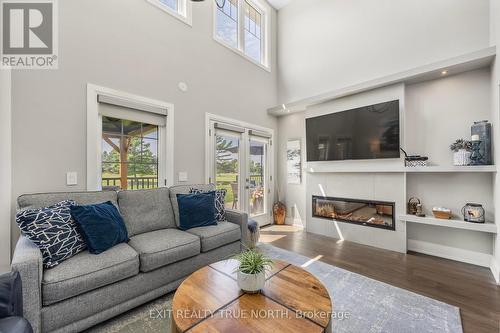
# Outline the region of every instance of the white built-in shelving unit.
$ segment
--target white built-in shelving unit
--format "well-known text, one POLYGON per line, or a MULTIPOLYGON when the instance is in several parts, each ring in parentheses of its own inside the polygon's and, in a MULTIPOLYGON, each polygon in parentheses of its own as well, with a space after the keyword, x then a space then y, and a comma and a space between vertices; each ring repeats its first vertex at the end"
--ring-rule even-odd
POLYGON ((405 214, 398 216, 398 220, 404 221, 408 223, 414 223, 430 225, 438 226, 442 227, 459 229, 482 232, 494 234, 498 233, 497 232, 497 228, 494 222, 488 221, 485 223, 476 223, 466 222, 462 220, 452 219, 448 219, 450 220, 436 218, 432 216, 419 217, 419 216, 405 214))
POLYGON ((313 173, 364 173, 368 172, 373 173, 494 173, 498 171, 496 165, 478 166, 437 166, 415 167, 387 167, 389 166, 375 168, 372 166, 363 166, 362 164, 354 166, 333 165, 331 164, 320 162, 316 162, 313 167, 311 162, 306 168, 306 172, 313 173))
MULTIPOLYGON (((333 188, 335 184, 328 174, 342 174, 346 177, 368 179, 361 174, 374 175, 367 183, 367 192, 374 191, 374 186, 394 186, 394 201, 406 203, 413 196, 422 200, 426 217, 419 217, 406 214, 406 208, 400 205, 396 212, 400 229, 406 236, 406 249, 483 266, 490 268, 498 281, 499 270, 496 264, 498 258, 494 258, 494 247, 500 209, 493 197, 495 192, 500 194, 500 189, 496 189, 498 167, 494 165, 480 166, 453 166, 449 144, 460 137, 467 138, 470 134, 469 128, 474 121, 487 119, 492 122, 494 132, 500 130, 500 111, 491 109, 488 99, 491 95, 493 83, 491 79, 492 65, 496 57, 496 47, 490 47, 473 52, 328 92, 268 109, 268 113, 278 117, 297 112, 310 112, 348 96, 353 97, 399 84, 404 86, 402 105, 402 146, 411 154, 430 155, 430 165, 425 167, 405 167, 403 158, 394 160, 318 162, 305 163, 304 170, 316 182, 320 181, 333 188), (479 224, 462 221, 460 210, 468 202, 482 203, 487 211, 485 224, 479 224), (438 219, 431 214, 432 207, 441 205, 452 209, 453 215, 450 220, 438 219)), ((359 182, 353 192, 359 193, 359 182)), ((308 184, 308 188, 314 188, 318 185, 308 184)), ((382 192, 386 194, 390 189, 385 188, 382 192)))

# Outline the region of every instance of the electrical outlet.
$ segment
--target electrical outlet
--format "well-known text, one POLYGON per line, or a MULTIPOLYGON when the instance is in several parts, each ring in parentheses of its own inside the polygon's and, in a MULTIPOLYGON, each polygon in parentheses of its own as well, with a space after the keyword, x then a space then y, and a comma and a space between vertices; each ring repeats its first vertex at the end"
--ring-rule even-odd
POLYGON ((187 182, 188 180, 188 173, 186 172, 179 172, 178 175, 178 181, 181 182, 187 182))
POLYGON ((77 172, 67 172, 66 177, 66 184, 69 186, 73 186, 78 184, 77 177, 77 172))

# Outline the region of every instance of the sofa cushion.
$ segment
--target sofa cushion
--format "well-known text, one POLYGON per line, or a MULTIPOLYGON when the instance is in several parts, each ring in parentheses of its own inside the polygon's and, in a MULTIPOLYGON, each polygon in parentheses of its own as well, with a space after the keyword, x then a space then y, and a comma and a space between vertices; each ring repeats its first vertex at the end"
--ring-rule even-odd
POLYGON ((172 263, 200 254, 200 239, 196 236, 177 229, 163 229, 156 231, 145 233, 131 237, 129 244, 139 253, 140 259, 140 271, 147 272, 172 263))
POLYGON ((127 244, 122 243, 98 255, 91 254, 87 251, 82 252, 53 268, 44 271, 42 281, 42 299, 44 305, 52 304, 119 281, 138 274, 139 270, 139 262, 138 253, 127 244))
POLYGON ((240 227, 236 224, 225 221, 220 222, 215 226, 211 226, 201 227, 190 229, 187 232, 200 237, 201 243, 201 252, 207 252, 227 244, 241 240, 241 231, 240 227))
POLYGON ((89 252, 93 254, 99 254, 106 251, 111 248, 120 243, 129 241, 128 233, 123 220, 118 210, 110 200, 104 203, 78 206, 71 206, 71 215, 76 222, 87 246, 89 252))
POLYGON ((189 194, 192 188, 195 188, 203 192, 215 191, 215 184, 196 184, 194 185, 180 185, 174 186, 169 188, 170 194, 170 198, 174 214, 176 226, 180 225, 179 211, 177 199, 177 194, 189 194))
POLYGON ((176 227, 173 210, 170 201, 168 188, 157 188, 159 189, 145 190, 123 191, 118 192, 118 200, 120 211, 125 223, 130 236, 157 230, 176 227))
MULTIPOLYGON (((227 193, 227 189, 218 189, 214 191, 216 195, 215 202, 215 215, 216 221, 220 222, 226 220, 225 203, 225 198, 227 193)), ((190 193, 206 193, 196 188, 195 188, 191 188, 190 193)))
POLYGON ((45 207, 53 205, 64 200, 73 200, 79 205, 84 205, 100 203, 110 201, 116 206, 118 206, 117 201, 117 192, 113 191, 100 191, 96 192, 69 192, 49 193, 27 194, 19 196, 17 201, 20 209, 24 210, 25 209, 45 207))
POLYGON ((19 211, 16 215, 16 221, 23 234, 31 240, 40 250, 42 254, 44 267, 49 268, 56 266, 63 261, 86 249, 86 245, 82 236, 78 230, 77 225, 71 216, 71 207, 76 202, 69 200, 64 200, 54 205, 47 207, 35 209, 26 209, 19 211))
POLYGON ((179 208, 180 222, 179 229, 186 230, 197 227, 216 225, 217 223, 215 216, 215 191, 196 194, 177 194, 177 200, 179 208))

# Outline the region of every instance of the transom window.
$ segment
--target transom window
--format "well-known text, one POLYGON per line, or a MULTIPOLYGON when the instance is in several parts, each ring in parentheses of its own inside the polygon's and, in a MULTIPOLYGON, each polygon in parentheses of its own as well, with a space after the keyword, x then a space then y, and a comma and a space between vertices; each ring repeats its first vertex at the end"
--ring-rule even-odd
POLYGON ((126 120, 102 116, 102 154, 101 158, 102 168, 102 189, 146 189, 158 187, 158 140, 159 126, 126 120))
POLYGON ((172 15, 182 21, 190 25, 191 25, 191 0, 146 0, 157 7, 162 10, 172 15))
POLYGON ((255 1, 247 0, 217 0, 215 7, 215 29, 214 36, 216 40, 254 62, 268 68, 267 26, 268 28, 267 20, 269 16, 269 7, 255 1))

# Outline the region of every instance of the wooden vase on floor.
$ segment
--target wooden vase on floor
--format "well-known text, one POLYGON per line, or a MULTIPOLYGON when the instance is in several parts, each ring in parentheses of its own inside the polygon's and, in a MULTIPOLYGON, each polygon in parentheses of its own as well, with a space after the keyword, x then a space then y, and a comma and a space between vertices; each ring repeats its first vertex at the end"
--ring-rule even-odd
POLYGON ((286 212, 286 205, 278 200, 273 206, 273 214, 274 224, 280 225, 284 225, 285 224, 286 212))

